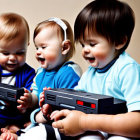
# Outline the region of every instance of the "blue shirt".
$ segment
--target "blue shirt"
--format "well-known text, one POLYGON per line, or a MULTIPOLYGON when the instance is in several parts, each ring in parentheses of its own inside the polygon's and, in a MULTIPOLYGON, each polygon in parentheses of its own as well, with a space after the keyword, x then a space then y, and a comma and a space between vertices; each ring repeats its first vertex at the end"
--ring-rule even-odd
MULTIPOLYGON (((40 94, 43 90, 44 87, 57 88, 69 88, 69 89, 73 88, 77 85, 79 80, 80 80, 81 72, 82 74, 81 69, 78 65, 71 61, 68 61, 60 67, 52 70, 50 71, 46 71, 45 69, 41 68, 38 69, 37 74, 35 78, 34 83, 32 85, 33 89, 33 93, 38 96, 38 100, 40 100, 39 95, 40 97, 40 94)), ((32 123, 36 123, 34 119, 36 113, 40 111, 40 108, 38 108, 31 113, 31 117, 30 118, 32 123)))
MULTIPOLYGON (((16 81, 15 86, 21 88, 19 87, 23 87, 29 90, 30 90, 31 84, 33 83, 33 79, 35 75, 35 70, 27 64, 25 63, 21 68, 11 74, 15 75, 16 79, 16 81)), ((12 110, 10 105, 8 108, 7 106, 7 109, 3 111, 4 110, 0 110, 0 128, 10 124, 11 123, 15 124, 18 123, 24 123, 25 119, 25 115, 27 114, 23 114, 19 113, 20 112, 16 110, 15 107, 13 108, 15 109, 14 112, 12 107, 12 110)), ((2 74, 2 68, 0 65, 0 77, 2 74)))
POLYGON ((93 67, 90 66, 87 71, 83 74, 78 84, 79 85, 75 87, 76 90, 80 90, 88 92, 90 92, 103 95, 109 95, 119 99, 125 100, 127 103, 127 107, 129 112, 132 111, 140 110, 140 65, 126 53, 124 51, 115 62, 107 71, 103 72, 98 72, 98 70, 93 67))
MULTIPOLYGON (((33 79, 35 75, 35 71, 32 67, 25 63, 22 67, 14 72, 10 73, 16 77, 16 81, 15 86, 21 88, 19 87, 23 87, 29 90, 30 90, 31 84, 33 83, 33 79)), ((2 74, 2 68, 0 65, 0 77, 2 74)))
POLYGON ((73 88, 77 85, 80 78, 81 72, 81 70, 79 66, 71 61, 70 61, 66 62, 66 63, 62 65, 62 67, 57 68, 50 71, 47 71, 43 68, 39 68, 37 72, 37 74, 34 80, 34 83, 32 84, 33 90, 33 92, 36 96, 37 94, 38 100, 40 95, 40 94, 43 90, 44 87, 57 88, 73 88))

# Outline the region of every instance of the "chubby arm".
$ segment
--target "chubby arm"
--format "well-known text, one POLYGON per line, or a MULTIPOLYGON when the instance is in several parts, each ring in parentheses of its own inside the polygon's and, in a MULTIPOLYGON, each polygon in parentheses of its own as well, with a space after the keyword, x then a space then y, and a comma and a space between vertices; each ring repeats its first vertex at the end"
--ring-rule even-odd
POLYGON ((103 131, 108 133, 120 135, 124 136, 133 137, 140 137, 140 112, 129 112, 129 113, 114 115, 87 115, 87 119, 85 120, 85 124, 81 127, 86 128, 88 128, 88 130, 94 130, 94 129, 103 131), (87 125, 90 124, 90 121, 92 125, 87 125))
POLYGON ((46 120, 43 116, 43 115, 42 111, 40 111, 36 114, 35 119, 35 121, 38 123, 46 123, 46 120))
POLYGON ((140 137, 140 112, 131 112, 122 114, 112 115, 107 115, 103 114, 99 115, 95 114, 86 114, 82 112, 78 111, 75 111, 63 110, 58 113, 54 114, 51 115, 51 118, 56 120, 57 121, 52 124, 53 126, 54 127, 59 128, 60 132, 64 133, 66 135, 75 136, 80 134, 88 130, 95 131, 99 130, 102 131, 112 134, 120 135, 130 137, 140 137), (66 117, 62 120, 58 120, 63 116, 66 117))
POLYGON ((46 105, 43 105, 40 111, 36 114, 35 119, 37 123, 46 123, 48 122, 46 121, 50 119, 50 114, 52 111, 51 110, 51 106, 48 104, 44 104, 46 105), (46 115, 47 120, 45 119, 44 115, 45 117, 46 115))

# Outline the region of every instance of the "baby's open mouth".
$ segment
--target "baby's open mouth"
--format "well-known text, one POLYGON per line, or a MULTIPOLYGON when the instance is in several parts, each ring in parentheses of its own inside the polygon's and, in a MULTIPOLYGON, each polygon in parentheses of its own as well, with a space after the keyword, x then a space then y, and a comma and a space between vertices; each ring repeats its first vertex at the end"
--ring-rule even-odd
POLYGON ((93 58, 87 58, 92 61, 93 60, 95 60, 94 56, 93 58))
POLYGON ((93 61, 95 60, 95 57, 85 57, 86 60, 93 61))
POLYGON ((16 66, 18 64, 7 64, 7 66, 12 68, 16 66))
POLYGON ((38 61, 44 62, 42 61, 46 61, 45 60, 44 58, 40 58, 39 56, 38 61))
POLYGON ((95 61, 95 57, 85 57, 86 60, 90 63, 94 63, 95 61))

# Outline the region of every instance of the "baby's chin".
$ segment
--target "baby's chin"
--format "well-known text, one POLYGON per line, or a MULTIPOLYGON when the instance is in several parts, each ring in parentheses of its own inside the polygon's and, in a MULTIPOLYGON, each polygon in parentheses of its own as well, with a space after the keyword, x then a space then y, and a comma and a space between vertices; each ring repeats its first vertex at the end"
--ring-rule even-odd
POLYGON ((4 68, 6 70, 10 72, 15 72, 13 71, 19 70, 17 69, 21 67, 18 66, 8 66, 4 68))
POLYGON ((39 59, 38 63, 39 62, 41 67, 45 69, 49 66, 48 65, 46 61, 40 61, 39 59))
POLYGON ((41 65, 41 67, 47 70, 48 70, 48 66, 44 65, 41 65))
POLYGON ((89 62, 89 63, 92 67, 97 68, 99 67, 99 64, 96 60, 92 63, 89 62))
POLYGON ((52 70, 53 68, 54 67, 47 63, 44 64, 40 66, 46 70, 52 70))
POLYGON ((50 71, 51 70, 53 70, 60 66, 59 64, 48 64, 42 67, 43 68, 50 71))

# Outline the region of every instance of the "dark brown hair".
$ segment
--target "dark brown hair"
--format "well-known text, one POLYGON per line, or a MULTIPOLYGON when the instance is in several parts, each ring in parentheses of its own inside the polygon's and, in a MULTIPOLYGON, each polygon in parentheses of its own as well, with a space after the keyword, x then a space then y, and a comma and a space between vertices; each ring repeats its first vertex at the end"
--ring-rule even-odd
POLYGON ((90 3, 86 6, 83 9, 78 15, 75 21, 74 29, 75 37, 75 41, 80 41, 78 40, 82 37, 84 41, 84 33, 86 28, 88 28, 88 31, 91 33, 96 33, 106 38, 109 42, 113 44, 118 45, 124 42, 125 39, 127 39, 127 41, 125 45, 120 51, 120 53, 124 51, 127 47, 130 41, 131 37, 135 24, 135 20, 134 13, 130 6, 127 4, 123 2, 121 2, 117 0, 97 0, 90 3))

